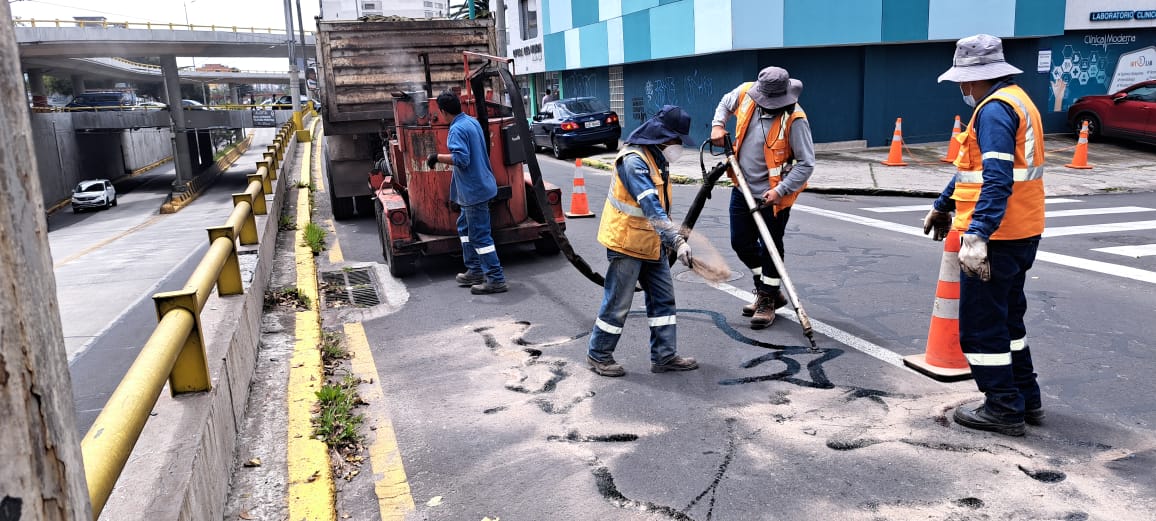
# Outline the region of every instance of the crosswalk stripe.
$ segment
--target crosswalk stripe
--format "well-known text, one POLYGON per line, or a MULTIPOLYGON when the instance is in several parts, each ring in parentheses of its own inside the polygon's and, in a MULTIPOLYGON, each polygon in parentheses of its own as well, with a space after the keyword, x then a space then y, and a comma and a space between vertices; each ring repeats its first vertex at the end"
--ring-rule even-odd
POLYGON ((1091 251, 1095 251, 1136 258, 1156 255, 1156 244, 1146 244, 1142 245, 1122 246, 1113 247, 1095 248, 1091 251))
POLYGON ((1090 225, 1083 225, 1046 228, 1042 237, 1053 237, 1086 234, 1145 230, 1156 229, 1156 220, 1149 220, 1147 221, 1137 221, 1110 223, 1090 225))
POLYGON ((1097 215, 1104 215, 1156 211, 1156 208, 1152 208, 1132 206, 1123 206, 1119 207, 1093 208, 1068 210, 1046 211, 1045 214, 1046 218, 1097 215))
MULTIPOLYGON (((868 208, 859 208, 862 210, 878 213, 893 213, 917 211, 928 211, 931 207, 930 203, 919 205, 910 205, 868 208)), ((1044 203, 1051 204, 1058 204, 1083 202, 1082 200, 1069 198, 1047 198, 1044 203)))

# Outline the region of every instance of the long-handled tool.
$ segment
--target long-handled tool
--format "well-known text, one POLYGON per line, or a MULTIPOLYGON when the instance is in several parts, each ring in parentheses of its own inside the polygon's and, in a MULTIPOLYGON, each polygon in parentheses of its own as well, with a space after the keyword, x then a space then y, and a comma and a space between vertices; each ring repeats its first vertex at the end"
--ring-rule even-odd
POLYGON ((740 165, 733 151, 732 143, 729 134, 724 137, 724 152, 731 171, 731 178, 739 188, 750 211, 758 229, 763 243, 771 257, 783 285, 787 289, 789 300, 796 312, 800 324, 814 351, 818 348, 814 338, 811 322, 803 307, 798 294, 787 272, 783 261, 760 211, 760 206, 753 197, 740 165))

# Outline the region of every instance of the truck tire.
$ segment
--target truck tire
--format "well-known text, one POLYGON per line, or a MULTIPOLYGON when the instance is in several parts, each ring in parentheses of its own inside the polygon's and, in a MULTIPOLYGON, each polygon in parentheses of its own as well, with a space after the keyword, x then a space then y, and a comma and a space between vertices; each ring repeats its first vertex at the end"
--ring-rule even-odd
POLYGON ((383 255, 389 270, 390 275, 396 278, 403 278, 413 275, 416 271, 416 266, 418 255, 414 254, 402 255, 394 255, 392 246, 392 242, 389 236, 388 227, 379 214, 379 236, 382 243, 383 251, 383 255))

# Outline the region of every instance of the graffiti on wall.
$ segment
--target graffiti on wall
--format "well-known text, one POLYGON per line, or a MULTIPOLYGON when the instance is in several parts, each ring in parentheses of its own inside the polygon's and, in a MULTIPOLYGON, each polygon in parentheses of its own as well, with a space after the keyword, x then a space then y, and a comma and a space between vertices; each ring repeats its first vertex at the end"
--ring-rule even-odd
POLYGON ((597 87, 598 75, 593 73, 575 73, 567 76, 563 81, 566 97, 597 97, 597 87))
POLYGON ((1156 79, 1156 47, 1151 46, 1140 48, 1140 44, 1151 40, 1128 32, 1114 33, 1096 33, 1060 38, 1055 45, 1049 74, 1050 96, 1046 110, 1053 112, 1064 112, 1081 96, 1113 93, 1135 83, 1149 79, 1156 79))
POLYGON ((670 76, 657 79, 647 80, 645 84, 645 105, 646 111, 652 114, 658 111, 665 105, 677 105, 685 107, 693 106, 699 103, 717 101, 715 94, 712 77, 700 74, 699 70, 695 69, 680 80, 670 76))

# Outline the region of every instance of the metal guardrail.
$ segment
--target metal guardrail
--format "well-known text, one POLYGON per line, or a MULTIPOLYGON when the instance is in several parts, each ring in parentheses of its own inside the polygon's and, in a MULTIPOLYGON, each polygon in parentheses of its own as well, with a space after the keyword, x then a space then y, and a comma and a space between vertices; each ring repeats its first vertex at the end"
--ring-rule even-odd
MULTIPOLYGON (((56 19, 43 20, 33 19, 18 19, 13 21, 15 26, 20 27, 90 28, 115 28, 151 30, 156 29, 179 30, 198 30, 253 33, 258 34, 287 34, 284 28, 265 28, 217 25, 206 25, 171 23, 140 22, 102 21, 66 20, 56 19)), ((305 34, 312 35, 313 31, 306 31, 305 34)))
POLYGON ((255 216, 267 214, 265 195, 272 192, 272 184, 283 161, 287 145, 298 127, 291 119, 284 124, 258 164, 257 173, 247 175, 248 184, 244 192, 233 194, 234 207, 224 225, 207 228, 211 246, 190 276, 183 290, 154 294, 159 323, 81 442, 82 455, 94 520, 98 518, 113 490, 167 380, 173 395, 212 390, 200 318, 200 314, 215 285, 220 296, 243 294, 244 290, 237 254, 237 240, 242 245, 257 244, 258 236, 255 216))

